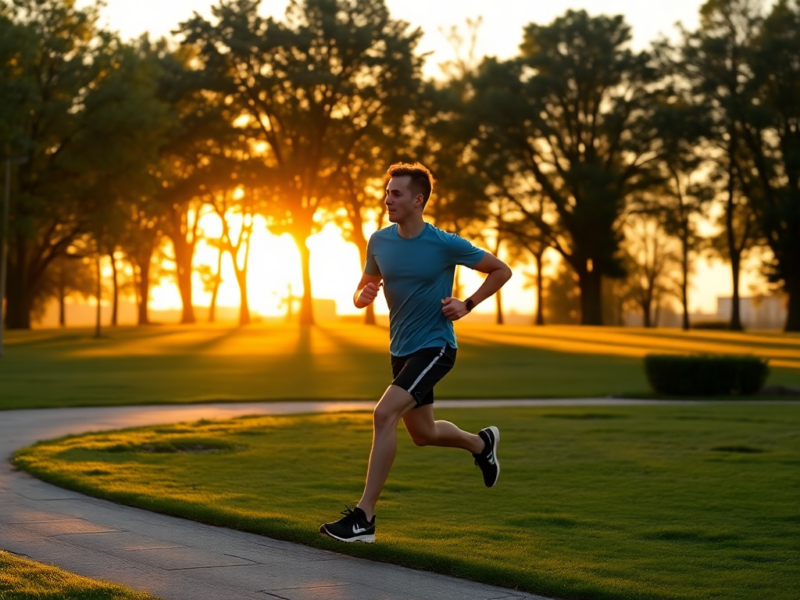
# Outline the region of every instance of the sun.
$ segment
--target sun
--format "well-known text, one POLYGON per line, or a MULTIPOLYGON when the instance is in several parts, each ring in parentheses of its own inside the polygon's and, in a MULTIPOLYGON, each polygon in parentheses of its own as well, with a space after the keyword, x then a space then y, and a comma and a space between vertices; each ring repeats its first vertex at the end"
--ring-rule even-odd
MULTIPOLYGON (((287 234, 276 236, 269 231, 263 218, 256 217, 251 243, 248 273, 248 298, 251 311, 264 316, 280 316, 286 314, 288 296, 300 298, 303 293, 302 273, 300 256, 293 239, 287 234)), ((360 313, 352 304, 352 295, 360 278, 363 267, 357 247, 343 239, 341 230, 335 223, 328 223, 316 234, 307 239, 307 245, 311 252, 311 268, 312 294, 315 299, 335 300, 337 313, 341 315, 360 313)), ((218 306, 239 306, 240 295, 229 253, 224 253, 222 264, 222 278, 217 301, 218 306)), ((158 309, 174 309, 180 307, 180 298, 172 281, 165 281, 153 289, 151 307, 158 309)), ((203 239, 198 242, 193 264, 195 268, 204 264, 216 271, 218 250, 203 239)), ((201 217, 199 226, 206 239, 218 238, 221 233, 221 223, 217 215, 207 214, 201 217)), ((193 281, 193 305, 208 306, 212 294, 205 290, 200 274, 195 273, 193 281)), ((239 225, 231 218, 234 237, 239 225)))

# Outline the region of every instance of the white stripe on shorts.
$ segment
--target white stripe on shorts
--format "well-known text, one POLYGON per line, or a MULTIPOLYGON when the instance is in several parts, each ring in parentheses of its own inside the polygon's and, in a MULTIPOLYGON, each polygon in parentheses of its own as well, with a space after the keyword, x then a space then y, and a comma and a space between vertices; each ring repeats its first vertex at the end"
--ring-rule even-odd
POLYGON ((407 391, 410 395, 416 386, 427 373, 441 357, 444 353, 447 347, 446 345, 442 347, 440 352, 432 361, 422 372, 417 378, 407 391))

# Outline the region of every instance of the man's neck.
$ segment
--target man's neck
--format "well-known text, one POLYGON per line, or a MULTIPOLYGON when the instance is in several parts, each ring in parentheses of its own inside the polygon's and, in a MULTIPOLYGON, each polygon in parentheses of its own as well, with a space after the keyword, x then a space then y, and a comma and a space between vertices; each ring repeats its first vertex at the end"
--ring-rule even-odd
POLYGON ((422 233, 426 225, 426 223, 421 217, 418 219, 409 220, 400 224, 398 221, 398 232, 401 237, 407 239, 413 238, 422 233))

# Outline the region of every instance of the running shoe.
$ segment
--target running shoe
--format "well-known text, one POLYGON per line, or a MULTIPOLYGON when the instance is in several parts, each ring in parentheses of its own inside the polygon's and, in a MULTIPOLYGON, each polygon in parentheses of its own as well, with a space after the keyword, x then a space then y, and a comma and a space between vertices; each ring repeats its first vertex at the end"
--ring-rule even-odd
POLYGON ((483 439, 486 445, 483 451, 478 454, 472 454, 475 460, 475 464, 481 469, 486 487, 493 487, 496 483, 499 477, 500 468, 499 461, 497 457, 497 451, 499 440, 499 430, 496 426, 491 426, 480 431, 478 435, 483 439))
POLYGON ((375 542, 375 517, 373 516, 372 521, 368 521, 363 510, 357 507, 353 510, 346 506, 346 510, 341 513, 345 516, 338 521, 321 525, 319 531, 328 536, 343 542, 354 542, 359 541, 369 543, 375 542))

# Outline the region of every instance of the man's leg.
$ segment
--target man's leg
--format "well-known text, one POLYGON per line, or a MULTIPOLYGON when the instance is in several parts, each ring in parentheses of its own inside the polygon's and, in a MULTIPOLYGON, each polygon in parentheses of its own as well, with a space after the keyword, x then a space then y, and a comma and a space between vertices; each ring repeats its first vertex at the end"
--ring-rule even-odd
POLYGON ((372 519, 376 503, 385 484, 396 454, 397 442, 397 426, 401 418, 415 406, 415 401, 409 393, 397 386, 390 385, 375 408, 373 418, 374 426, 372 447, 370 456, 365 489, 361 499, 357 505, 365 514, 368 520, 372 519))
POLYGON ((486 445, 483 439, 478 435, 472 434, 459 429, 456 425, 447 421, 434 421, 433 414, 433 405, 429 404, 407 412, 403 416, 404 423, 414 443, 420 446, 435 446, 461 448, 475 454, 481 453, 486 445))
POLYGON ((500 470, 500 466, 497 457, 497 449, 499 438, 499 429, 494 426, 488 427, 480 431, 478 435, 471 434, 463 431, 453 424, 446 421, 433 421, 433 404, 428 404, 405 414, 404 421, 413 441, 420 446, 428 445, 460 448, 470 451, 475 459, 475 463, 481 470, 485 485, 492 488, 497 482, 500 470))

